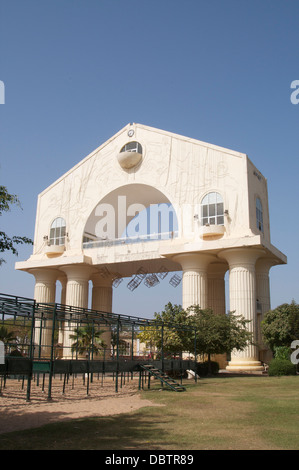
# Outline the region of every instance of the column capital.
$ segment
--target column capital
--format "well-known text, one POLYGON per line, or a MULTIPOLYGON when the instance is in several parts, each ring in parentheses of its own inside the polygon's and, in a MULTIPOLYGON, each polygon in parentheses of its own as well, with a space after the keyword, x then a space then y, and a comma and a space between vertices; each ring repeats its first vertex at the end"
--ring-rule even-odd
POLYGON ((96 268, 92 266, 80 264, 81 265, 68 265, 60 267, 60 270, 66 274, 68 280, 84 281, 89 280, 94 273, 96 273, 96 268))
POLYGON ((261 258, 257 260, 256 265, 256 271, 257 273, 261 273, 268 274, 270 269, 277 264, 275 260, 270 258, 261 258))
POLYGON ((111 275, 104 276, 99 273, 100 272, 94 272, 96 273, 92 274, 91 279, 92 282, 94 287, 111 287, 112 285, 113 280, 113 276, 111 275))
POLYGON ((31 268, 27 271, 34 276, 37 282, 56 282, 56 281, 61 274, 57 269, 47 268, 31 268))
POLYGON ((57 279, 57 280, 61 282, 61 284, 65 284, 67 281, 67 275, 63 272, 59 271, 59 273, 57 279))
POLYGON ((30 273, 34 275, 35 279, 35 283, 34 296, 35 300, 39 303, 55 303, 56 287, 56 281, 59 275, 59 271, 54 269, 44 268, 30 268, 30 273))
POLYGON ((256 261, 265 254, 265 250, 257 248, 247 247, 242 247, 238 248, 232 248, 226 249, 222 251, 217 256, 226 260, 229 264, 230 268, 234 267, 238 267, 251 265, 255 266, 256 261))
POLYGON ((207 273, 209 277, 220 277, 224 276, 226 272, 229 268, 228 264, 224 262, 219 262, 215 263, 211 263, 208 267, 208 269, 207 273))
POLYGON ((203 253, 199 253, 182 253, 174 256, 173 259, 175 262, 179 263, 184 271, 189 270, 206 270, 209 264, 214 261, 217 261, 217 258, 215 256, 203 253))

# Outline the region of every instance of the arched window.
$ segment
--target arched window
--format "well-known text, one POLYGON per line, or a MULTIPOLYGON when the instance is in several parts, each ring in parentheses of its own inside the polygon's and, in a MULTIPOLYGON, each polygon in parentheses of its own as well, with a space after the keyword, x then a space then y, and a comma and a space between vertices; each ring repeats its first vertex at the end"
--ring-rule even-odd
POLYGON ((224 225, 224 207, 223 200, 220 194, 216 192, 210 192, 202 199, 201 206, 201 224, 204 225, 208 224, 213 225, 224 225))
POLYGON ((64 245, 65 243, 66 228, 66 224, 64 219, 60 217, 57 217, 53 222, 50 229, 50 237, 49 241, 50 245, 64 245))
POLYGON ((133 152, 137 153, 142 154, 142 148, 141 144, 135 141, 132 141, 123 146, 120 152, 133 152))
POLYGON ((263 213, 262 204, 260 198, 257 198, 256 201, 256 221, 257 227, 261 232, 265 231, 263 229, 263 213))

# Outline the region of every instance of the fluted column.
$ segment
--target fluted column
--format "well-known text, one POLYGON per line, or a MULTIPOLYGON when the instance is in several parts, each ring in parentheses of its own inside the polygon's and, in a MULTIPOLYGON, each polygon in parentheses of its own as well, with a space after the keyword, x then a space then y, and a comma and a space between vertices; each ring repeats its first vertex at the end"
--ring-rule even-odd
POLYGON ((257 313, 257 340, 259 345, 260 353, 260 357, 263 362, 269 362, 272 357, 272 353, 268 346, 264 345, 261 330, 261 323, 264 318, 265 313, 271 309, 270 298, 270 288, 269 271, 271 267, 275 265, 274 261, 270 259, 266 259, 262 258, 257 261, 256 266, 256 274, 257 294, 257 298, 260 308, 260 309, 257 313))
POLYGON ((225 300, 225 282, 224 278, 225 274, 228 269, 228 265, 224 263, 214 263, 209 265, 207 274, 208 278, 208 307, 212 309, 215 314, 225 314, 226 307, 225 300))
MULTIPOLYGON (((71 265, 59 268, 67 275, 67 279, 65 301, 66 305, 82 308, 88 308, 88 283, 91 276, 95 270, 92 267, 84 265, 71 265)), ((71 318, 65 321, 63 352, 63 358, 72 358, 71 347, 74 340, 69 337, 74 333, 74 329, 78 326, 71 318)))
MULTIPOLYGON (((256 303, 256 280, 255 265, 258 258, 264 254, 262 250, 246 248, 224 250, 221 254, 229 263, 229 281, 230 303, 230 310, 235 311, 236 315, 241 315, 247 320, 251 320, 248 325, 248 329, 253 335, 253 341, 257 341, 257 326, 256 303)), ((230 370, 264 370, 259 360, 258 348, 254 345, 248 345, 244 351, 233 351, 229 365, 226 369, 230 370)))
MULTIPOLYGON (((225 281, 224 277, 228 267, 227 263, 221 263, 213 263, 208 266, 208 270, 207 274, 208 278, 208 307, 211 308, 216 315, 225 315, 226 309, 225 286, 225 281)), ((212 355, 212 360, 217 361, 221 369, 224 369, 227 365, 227 355, 225 354, 212 355)))
POLYGON ((208 266, 215 258, 209 255, 194 253, 190 253, 186 254, 180 254, 173 257, 174 261, 178 262, 182 267, 183 273, 183 277, 182 281, 183 285, 182 300, 182 307, 185 309, 193 305, 199 305, 199 307, 203 309, 208 306, 208 283, 207 270, 208 266))
POLYGON ((60 269, 67 275, 67 279, 65 301, 66 305, 68 305, 83 308, 88 308, 88 282, 91 277, 92 273, 95 271, 92 267, 84 265, 76 265, 72 266, 65 266, 60 269))
MULTIPOLYGON (((112 313, 112 302, 113 290, 112 286, 113 278, 108 276, 104 277, 97 273, 92 276, 93 289, 92 290, 92 309, 102 312, 107 313, 112 313)), ((103 330, 102 338, 106 345, 105 358, 110 360, 111 342, 111 330, 108 323, 103 322, 101 325, 101 330, 103 330)))
MULTIPOLYGON (((66 301, 66 291, 67 277, 66 275, 61 273, 58 279, 61 284, 61 294, 60 303, 63 305, 65 305, 66 301)), ((63 344, 64 342, 64 327, 65 329, 64 321, 60 321, 58 327, 59 330, 58 335, 58 342, 59 344, 63 344)))
POLYGON ((256 271, 257 293, 257 298, 261 306, 262 314, 264 314, 271 309, 270 298, 270 291, 269 272, 270 268, 276 264, 271 260, 265 259, 261 258, 263 259, 258 260, 256 264, 256 271))
POLYGON ((31 269, 30 273, 34 275, 36 280, 35 284, 34 297, 37 303, 55 303, 56 287, 57 271, 49 269, 31 269))
POLYGON ((92 309, 98 310, 102 312, 106 312, 111 313, 112 311, 112 278, 108 277, 104 277, 99 274, 94 274, 92 277, 93 288, 92 291, 92 309))
MULTIPOLYGON (((56 285, 56 281, 58 274, 57 270, 45 269, 31 269, 30 273, 34 275, 36 280, 35 284, 34 297, 37 303, 55 303, 56 285)), ((51 352, 52 330, 52 318, 47 319, 44 315, 42 319, 38 318, 39 314, 38 312, 35 320, 34 339, 34 343, 35 347, 34 352, 35 357, 45 358, 50 357, 51 352)))

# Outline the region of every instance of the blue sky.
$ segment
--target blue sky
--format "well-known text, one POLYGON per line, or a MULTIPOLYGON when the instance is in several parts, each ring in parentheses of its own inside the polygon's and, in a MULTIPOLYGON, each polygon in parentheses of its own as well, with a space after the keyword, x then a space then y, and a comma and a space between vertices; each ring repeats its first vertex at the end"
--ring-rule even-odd
MULTIPOLYGON (((19 195, 23 209, 15 209, 1 218, 1 228, 9 234, 19 234, 33 237, 37 196, 44 189, 88 154, 130 122, 141 123, 246 153, 268 180, 271 238, 272 243, 288 256, 288 265, 271 268, 272 307, 294 299, 299 303, 298 280, 299 249, 298 244, 299 105, 291 104, 291 82, 299 79, 298 61, 299 49, 299 0, 183 0, 4 0, 0 0, 0 79, 5 83, 5 104, 0 106, 0 179, 9 191, 19 195)), ((113 308, 116 312, 144 316, 160 311, 168 301, 181 303, 181 288, 173 288, 165 281, 151 291, 144 286, 131 293, 123 282, 116 292, 113 308)), ((21 246, 18 258, 7 254, 0 272, 0 291, 32 297, 35 280, 28 274, 15 271, 14 262, 30 257, 31 248, 21 246)))

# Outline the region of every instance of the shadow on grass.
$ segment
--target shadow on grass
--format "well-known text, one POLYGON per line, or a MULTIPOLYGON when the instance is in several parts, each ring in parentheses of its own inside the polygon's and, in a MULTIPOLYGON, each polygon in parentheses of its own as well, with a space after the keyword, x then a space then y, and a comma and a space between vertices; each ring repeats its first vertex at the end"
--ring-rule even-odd
MULTIPOLYGON (((74 420, 50 424, 34 429, 8 433, 0 435, 0 450, 103 450, 160 450, 167 446, 167 433, 160 428, 157 424, 162 425, 166 424, 167 419, 161 417, 157 423, 152 418, 152 414, 149 408, 144 408, 142 413, 137 412, 106 417, 102 417, 74 420), (158 440, 159 444, 155 444, 158 440)), ((51 419, 55 418, 51 412, 51 419)))
MULTIPOLYGON (((19 450, 117 450, 121 451, 130 450, 209 449, 298 449, 298 420, 293 418, 298 415, 298 377, 288 378, 242 376, 241 377, 219 376, 202 378, 196 384, 193 382, 185 383, 186 392, 177 393, 165 388, 160 388, 142 391, 142 397, 162 406, 144 407, 137 411, 108 417, 88 418, 66 421, 67 416, 62 413, 37 412, 36 418, 42 423, 59 419, 59 422, 29 430, 0 435, 0 449, 19 450), (285 437, 284 443, 273 441, 273 429, 278 437, 284 431, 285 437)), ((12 409, 10 413, 21 413, 16 409, 12 409)))

